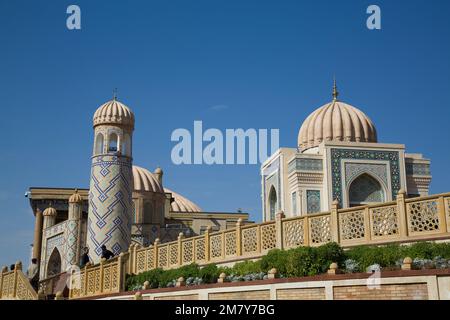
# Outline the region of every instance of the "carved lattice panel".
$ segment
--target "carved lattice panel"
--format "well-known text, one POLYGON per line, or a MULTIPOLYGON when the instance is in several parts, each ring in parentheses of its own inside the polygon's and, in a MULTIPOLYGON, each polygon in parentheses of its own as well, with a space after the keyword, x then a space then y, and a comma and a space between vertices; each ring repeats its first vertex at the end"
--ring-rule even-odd
POLYGON ((214 235, 210 237, 210 255, 211 259, 219 258, 222 257, 222 235, 220 234, 216 235, 214 235))
POLYGON ((146 269, 146 252, 145 250, 141 250, 136 253, 136 272, 139 273, 144 272, 146 269))
POLYGON ((95 287, 93 273, 92 271, 87 271, 87 294, 94 294, 95 292, 95 287))
POLYGON ((146 250, 147 254, 146 255, 147 260, 146 263, 146 269, 145 271, 149 270, 154 268, 154 261, 155 263, 154 256, 154 249, 155 248, 151 247, 146 250))
POLYGON ((242 246, 243 254, 247 254, 254 253, 258 251, 258 241, 257 228, 253 227, 253 228, 242 229, 242 246))
POLYGON ((390 236, 399 235, 399 224, 398 219, 397 206, 390 206, 388 207, 374 208, 370 210, 371 217, 372 221, 372 236, 377 237, 390 236))
POLYGON ((115 264, 111 266, 111 290, 115 292, 119 292, 120 291, 119 274, 119 268, 118 264, 115 264))
POLYGON ((225 233, 225 256, 227 256, 227 257, 236 255, 237 250, 236 245, 236 231, 231 231, 233 232, 229 232, 225 233))
POLYGON ((4 275, 3 279, 2 288, 2 297, 12 297, 14 288, 13 289, 14 283, 14 275, 13 273, 9 273, 11 274, 4 275))
POLYGON ((437 200, 428 200, 430 201, 415 202, 407 204, 408 223, 409 233, 438 232, 439 230, 439 215, 438 211, 437 200))
POLYGON ((178 263, 178 243, 169 245, 169 264, 172 265, 177 265, 178 263))
POLYGON ((158 248, 158 267, 162 268, 167 266, 168 262, 168 248, 169 247, 166 246, 158 248))
POLYGON ((345 240, 351 240, 360 239, 365 237, 365 224, 364 213, 363 209, 358 211, 352 211, 339 214, 339 223, 340 239, 345 240))
POLYGON ((182 257, 183 261, 182 262, 183 264, 187 264, 193 262, 194 258, 193 241, 191 240, 187 241, 184 241, 182 244, 182 257))
POLYGON ((111 289, 111 268, 110 266, 103 268, 103 282, 104 280, 103 286, 103 290, 106 291, 110 291, 111 289))
POLYGON ((205 256, 206 251, 205 244, 205 239, 203 238, 199 239, 196 239, 195 242, 195 253, 196 261, 202 261, 206 259, 206 254, 205 256))
POLYGON ((28 289, 24 281, 20 276, 17 280, 18 280, 16 291, 16 298, 21 300, 25 300, 29 297, 28 290, 28 289))
POLYGON ((331 241, 331 220, 330 216, 322 216, 318 217, 312 217, 309 219, 310 223, 310 235, 311 239, 310 243, 315 244, 327 243, 331 241))
POLYGON ((295 219, 297 220, 285 221, 283 223, 283 247, 286 248, 296 247, 304 244, 304 219, 295 219))
POLYGON ((276 227, 274 223, 271 224, 261 225, 261 246, 262 250, 268 250, 272 249, 276 247, 276 227))
POLYGON ((95 268, 94 275, 95 291, 96 293, 101 292, 101 285, 102 285, 101 281, 100 272, 100 268, 97 268, 96 270, 95 268))

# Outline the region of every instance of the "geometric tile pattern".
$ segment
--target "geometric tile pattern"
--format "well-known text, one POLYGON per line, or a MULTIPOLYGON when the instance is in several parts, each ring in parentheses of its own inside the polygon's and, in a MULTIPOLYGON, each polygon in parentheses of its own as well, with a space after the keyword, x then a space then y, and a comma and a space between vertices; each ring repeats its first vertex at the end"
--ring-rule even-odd
POLYGON ((67 220, 66 229, 66 239, 65 243, 66 247, 66 255, 65 253, 66 261, 66 266, 78 265, 78 259, 77 254, 79 246, 79 232, 80 220, 67 220))
POLYGON ((131 239, 131 222, 132 200, 132 165, 131 158, 118 155, 101 155, 93 158, 91 170, 91 179, 89 195, 88 234, 88 246, 90 249, 90 256, 95 263, 99 262, 101 254, 101 246, 104 245, 116 255, 128 249, 131 239))
POLYGON ((343 174, 342 176, 341 159, 347 159, 370 160, 388 161, 390 166, 392 199, 395 200, 397 194, 401 187, 400 169, 399 152, 393 151, 379 151, 365 150, 343 149, 331 148, 331 168, 333 200, 337 200, 342 208, 343 203, 342 194, 343 187, 342 182, 343 174))

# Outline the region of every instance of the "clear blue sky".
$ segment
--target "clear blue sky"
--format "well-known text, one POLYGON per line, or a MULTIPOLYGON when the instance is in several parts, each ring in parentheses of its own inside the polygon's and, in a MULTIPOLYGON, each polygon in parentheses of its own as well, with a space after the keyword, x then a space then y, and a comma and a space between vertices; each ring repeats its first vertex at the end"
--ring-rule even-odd
POLYGON ((169 138, 175 128, 192 128, 194 120, 202 120, 205 128, 280 128, 280 146, 295 147, 299 127, 307 115, 330 99, 332 76, 336 74, 342 100, 361 108, 376 124, 381 142, 406 144, 408 152, 419 152, 432 159, 432 193, 450 191, 449 149, 450 133, 450 34, 450 1, 263 1, 259 0, 133 1, 9 1, 1 0, 0 5, 0 126, 2 134, 0 145, 2 174, 0 180, 0 264, 9 264, 21 259, 28 262, 29 246, 32 241, 34 219, 24 192, 31 186, 64 187, 88 187, 92 144, 92 115, 98 106, 111 98, 113 88, 118 87, 119 98, 133 109, 136 115, 136 130, 134 136, 134 163, 153 170, 158 164, 165 170, 164 184, 193 200, 206 210, 234 211, 239 208, 251 213, 251 218, 258 221, 261 215, 259 166, 176 166, 171 163, 170 152, 174 144, 169 138), (66 7, 71 4, 80 5, 82 13, 82 31, 69 31, 66 27, 66 7), (380 5, 382 12, 382 31, 371 31, 366 28, 366 8, 371 4, 380 5))

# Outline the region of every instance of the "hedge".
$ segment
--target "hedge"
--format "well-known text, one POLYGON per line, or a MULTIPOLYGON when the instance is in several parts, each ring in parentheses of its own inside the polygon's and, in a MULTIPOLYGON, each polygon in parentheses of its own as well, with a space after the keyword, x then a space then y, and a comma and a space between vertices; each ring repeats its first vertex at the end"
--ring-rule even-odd
POLYGON ((204 283, 215 283, 222 272, 226 273, 228 281, 236 281, 251 280, 267 278, 267 271, 275 267, 282 277, 297 277, 318 275, 326 272, 332 262, 337 262, 340 268, 347 272, 364 272, 371 266, 375 264, 386 269, 399 269, 402 261, 407 256, 414 259, 414 268, 432 268, 436 267, 443 268, 450 268, 450 243, 419 242, 408 246, 401 246, 397 244, 392 244, 384 246, 362 246, 354 247, 344 251, 338 244, 333 242, 317 247, 299 247, 287 250, 272 249, 258 261, 245 261, 237 263, 232 267, 219 267, 211 263, 201 268, 196 263, 169 270, 155 269, 136 275, 128 275, 126 281, 126 290, 135 290, 140 289, 145 281, 149 281, 151 288, 174 286, 177 278, 184 277, 189 285, 204 283))

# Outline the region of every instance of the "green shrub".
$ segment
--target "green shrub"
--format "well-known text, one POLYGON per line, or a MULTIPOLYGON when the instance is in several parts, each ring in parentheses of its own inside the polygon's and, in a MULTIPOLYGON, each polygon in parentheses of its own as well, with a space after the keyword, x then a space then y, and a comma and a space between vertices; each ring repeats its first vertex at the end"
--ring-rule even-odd
POLYGON ((242 276, 253 273, 258 273, 262 271, 266 271, 267 270, 262 270, 261 264, 261 260, 256 261, 252 261, 248 260, 250 261, 245 261, 237 263, 230 270, 226 270, 225 273, 230 274, 230 272, 233 274, 242 276))
POLYGON ((205 283, 214 283, 216 282, 219 275, 220 275, 219 270, 219 268, 214 264, 209 264, 204 267, 200 269, 199 277, 202 278, 205 283))
POLYGON ((413 259, 417 258, 422 259, 433 259, 436 257, 441 257, 446 259, 450 259, 450 243, 443 243, 423 242, 419 242, 411 245, 402 247, 402 252, 404 257, 408 256, 413 259))
POLYGON ((317 256, 316 257, 317 263, 318 273, 324 273, 328 270, 331 263, 336 262, 339 266, 343 265, 346 258, 344 251, 336 242, 331 242, 324 245, 320 246, 316 248, 316 252, 317 256))
POLYGON ((279 249, 272 249, 266 255, 262 257, 260 264, 262 271, 266 272, 273 268, 276 268, 280 273, 285 274, 286 274, 286 270, 287 256, 286 251, 283 251, 279 249))
POLYGON ((219 267, 211 263, 201 269, 196 263, 170 270, 155 269, 139 274, 126 277, 126 287, 128 291, 142 286, 145 281, 149 281, 151 288, 164 287, 181 277, 187 278, 201 278, 204 283, 215 283, 219 275, 223 272, 229 276, 232 274, 242 279, 252 274, 258 274, 262 275, 275 267, 281 275, 288 277, 310 276, 325 273, 332 262, 337 262, 340 268, 345 268, 346 262, 355 266, 353 272, 365 272, 370 265, 377 264, 384 268, 389 267, 398 267, 402 260, 408 256, 413 259, 431 260, 441 256, 440 264, 443 268, 448 265, 445 259, 450 259, 450 243, 419 242, 408 246, 401 246, 397 244, 392 244, 384 246, 360 246, 351 248, 345 251, 336 243, 330 243, 317 247, 299 247, 288 250, 272 249, 258 261, 245 261, 237 263, 231 268, 227 267, 219 267))
POLYGON ((360 271, 364 272, 370 266, 374 264, 378 264, 382 267, 394 267, 399 260, 404 258, 400 246, 397 244, 391 244, 386 246, 360 246, 352 248, 345 252, 345 256, 350 259, 354 260, 358 263, 360 267, 360 271))

